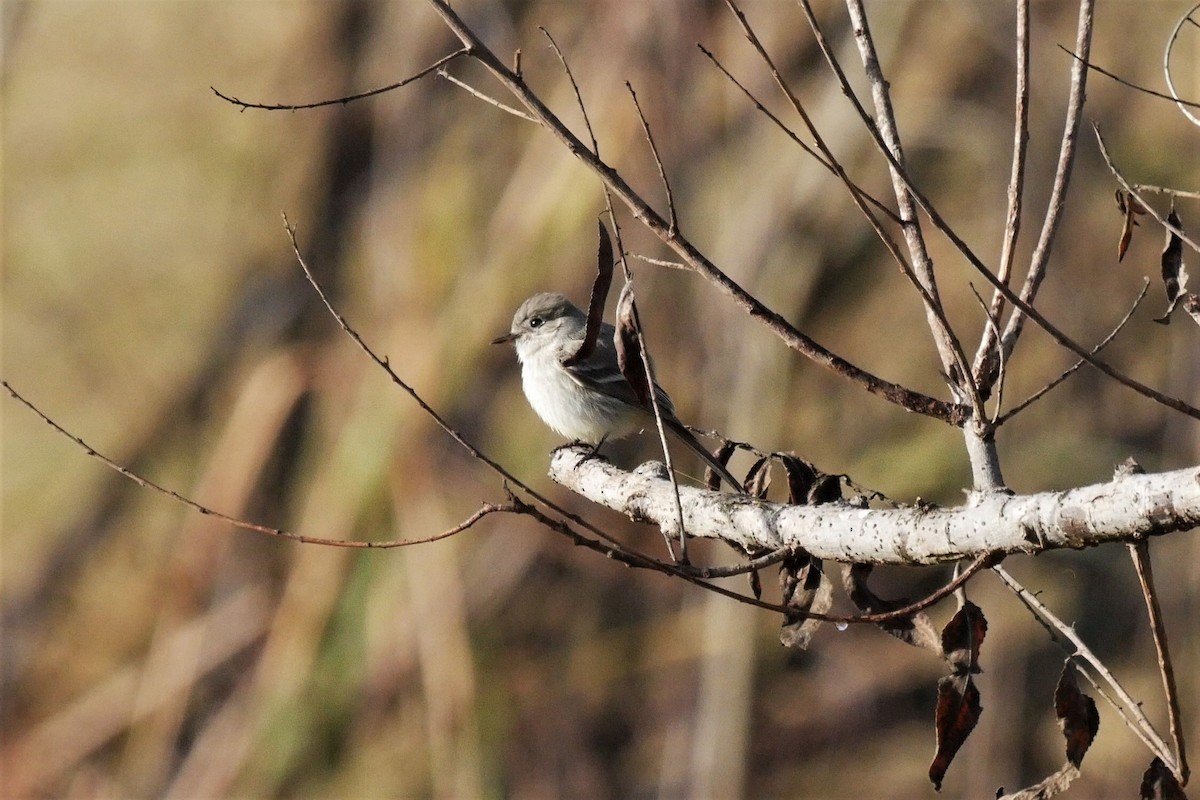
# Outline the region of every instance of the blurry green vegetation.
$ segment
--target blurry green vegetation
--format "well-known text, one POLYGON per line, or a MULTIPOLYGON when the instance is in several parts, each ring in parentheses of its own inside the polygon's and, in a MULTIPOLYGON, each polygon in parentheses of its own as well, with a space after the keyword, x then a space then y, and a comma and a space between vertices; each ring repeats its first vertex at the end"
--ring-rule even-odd
MULTIPOLYGON (((581 513, 587 506, 541 479, 554 438, 523 403, 511 351, 486 345, 530 292, 557 288, 582 301, 591 280, 599 185, 548 136, 436 78, 355 105, 295 113, 241 112, 211 95, 210 85, 248 100, 303 103, 397 81, 457 46, 424 3, 79 2, 4 4, 3 375, 60 422, 118 461, 221 511, 317 536, 381 540, 425 536, 452 526, 503 489, 357 353, 301 282, 278 213, 298 224, 305 254, 356 327, 451 422, 521 475, 581 513)), ((934 686, 943 666, 873 629, 823 630, 806 654, 780 649, 775 618, 576 550, 523 518, 494 518, 455 538, 412 550, 353 554, 233 532, 118 478, 6 398, 3 418, 3 794, 7 796, 724 796, 927 797, 934 686)), ((547 27, 570 59, 606 157, 652 198, 659 181, 623 82, 634 83, 671 176, 684 230, 729 274, 831 349, 893 381, 945 396, 919 302, 835 182, 749 106, 693 46, 699 40, 789 121, 764 72, 720 3, 460 3, 462 13, 501 54, 521 48, 526 78, 577 128, 572 92, 536 26, 547 27)), ((687 421, 803 457, 898 498, 957 503, 970 477, 957 433, 867 396, 790 352, 691 275, 636 263, 640 303, 660 372, 687 421)), ((914 171, 961 234, 991 263, 999 254, 1011 142, 1012 4, 888 0, 870 7, 914 171)), ((1153 471, 1197 462, 1197 429, 1084 370, 1000 434, 1006 477, 1019 492, 1101 481, 1129 454, 1153 471)), ((988 616, 982 722, 947 776, 947 796, 980 796, 1038 779, 1060 759, 1050 702, 1062 655, 987 575, 970 590, 988 616)), ((1088 134, 1080 149, 1068 212, 1039 305, 1083 343, 1101 339, 1156 270, 1161 237, 1146 225, 1119 266, 1113 186, 1088 134)), ((1151 650, 1124 548, 1010 562, 1010 568, 1078 627, 1162 722, 1151 650)), ((788 3, 748 2, 745 9, 855 178, 882 198, 891 196, 879 158, 820 62, 799 12, 788 3)), ((1087 105, 1130 177, 1196 188, 1196 133, 1168 106, 1093 75, 1087 105)), ((1028 207, 1018 265, 1035 240, 1061 134, 1074 8, 1035 2, 1028 207)), ((1199 547, 1194 536, 1172 536, 1153 547, 1192 742, 1200 741, 1199 547)), ((1135 376, 1197 403, 1195 330, 1155 327, 1159 287, 1108 354, 1135 376)), ((1093 58, 1132 81, 1157 86, 1162 44, 1180 4, 1102 4, 1093 58)), ((1130 795, 1150 756, 1105 708, 1077 795, 1130 795)), ((1031 329, 1010 366, 1009 403, 1019 401, 1074 360, 1031 329)), ((951 318, 969 343, 982 325, 968 267, 930 234, 951 318)), ((608 528, 647 549, 659 548, 658 533, 600 514, 608 528)), ((901 570, 880 583, 898 595, 930 588, 934 577, 901 570)), ((853 64, 844 12, 820 3, 830 33, 853 64)), ((653 258, 670 255, 626 218, 626 246, 653 258)), ((454 72, 491 92, 477 68, 454 72)), ((1178 51, 1195 76, 1195 45, 1178 51)))

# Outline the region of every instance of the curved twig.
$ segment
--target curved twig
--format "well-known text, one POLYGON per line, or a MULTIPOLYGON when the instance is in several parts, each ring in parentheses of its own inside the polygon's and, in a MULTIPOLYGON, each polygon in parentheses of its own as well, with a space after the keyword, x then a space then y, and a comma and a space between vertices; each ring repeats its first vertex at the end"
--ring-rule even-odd
POLYGON ((1170 68, 1170 57, 1179 34, 1185 24, 1190 21, 1195 25, 1196 21, 1191 19, 1191 15, 1200 9, 1200 3, 1197 3, 1185 14, 1178 21, 1169 38, 1164 51, 1163 64, 1164 75, 1172 98, 1181 112, 1195 125, 1200 126, 1200 119, 1188 110, 1188 107, 1200 107, 1200 104, 1187 102, 1180 99, 1176 90, 1170 68))
POLYGON ((447 64, 462 56, 471 55, 470 47, 465 47, 443 57, 424 69, 396 83, 352 95, 302 104, 270 104, 245 101, 222 92, 214 87, 209 86, 216 96, 244 110, 250 109, 267 110, 271 111, 312 109, 335 105, 344 105, 350 102, 385 93, 405 86, 433 72, 438 71, 447 64))

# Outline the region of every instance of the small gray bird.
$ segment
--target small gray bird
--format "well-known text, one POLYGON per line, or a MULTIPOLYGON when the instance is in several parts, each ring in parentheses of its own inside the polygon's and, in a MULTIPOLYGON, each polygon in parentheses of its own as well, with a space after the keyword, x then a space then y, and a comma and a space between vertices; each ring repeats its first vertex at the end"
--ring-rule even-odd
MULTIPOLYGON (((493 345, 513 341, 522 370, 522 386, 527 399, 540 418, 555 431, 574 440, 596 445, 609 438, 617 439, 654 426, 653 410, 643 405, 619 369, 612 325, 603 323, 593 352, 581 362, 570 366, 563 365, 578 349, 585 338, 587 315, 560 293, 541 293, 528 298, 515 312, 510 333, 493 340, 493 345)), ((716 471, 729 485, 743 493, 743 487, 676 417, 672 402, 664 390, 655 384, 654 390, 665 427, 716 471)))

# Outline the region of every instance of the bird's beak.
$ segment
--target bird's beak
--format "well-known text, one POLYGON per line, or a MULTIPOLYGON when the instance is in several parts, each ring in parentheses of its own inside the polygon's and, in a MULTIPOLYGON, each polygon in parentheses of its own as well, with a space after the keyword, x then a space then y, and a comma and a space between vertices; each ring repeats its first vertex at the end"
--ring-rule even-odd
POLYGON ((493 345, 511 342, 518 338, 518 334, 512 332, 496 338, 491 341, 493 345))

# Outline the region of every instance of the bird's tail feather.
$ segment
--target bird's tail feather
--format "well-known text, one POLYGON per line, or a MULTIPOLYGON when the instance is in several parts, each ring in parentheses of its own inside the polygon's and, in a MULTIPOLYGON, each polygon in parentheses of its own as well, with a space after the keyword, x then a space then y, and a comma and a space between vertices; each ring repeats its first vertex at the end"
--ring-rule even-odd
POLYGON ((663 422, 676 438, 698 456, 718 474, 723 480, 740 493, 745 493, 744 487, 729 471, 704 445, 699 442, 683 424, 674 419, 664 418, 663 422))

